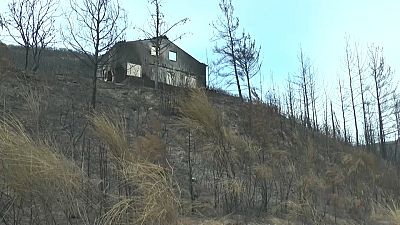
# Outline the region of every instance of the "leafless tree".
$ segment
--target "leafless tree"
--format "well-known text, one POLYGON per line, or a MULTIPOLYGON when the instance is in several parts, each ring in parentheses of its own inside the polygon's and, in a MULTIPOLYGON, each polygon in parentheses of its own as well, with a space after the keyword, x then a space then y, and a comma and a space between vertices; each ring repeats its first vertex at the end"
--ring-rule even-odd
POLYGON ((324 91, 325 95, 325 99, 324 106, 325 104, 324 115, 324 122, 323 127, 324 125, 324 130, 326 138, 327 138, 329 133, 328 116, 328 99, 327 95, 326 90, 324 91))
POLYGON ((344 139, 346 143, 348 140, 347 131, 346 120, 345 109, 346 109, 344 96, 343 91, 343 84, 341 80, 339 78, 339 89, 340 95, 341 107, 343 123, 344 139))
POLYGON ((390 67, 386 65, 383 55, 383 50, 379 47, 371 46, 369 49, 369 57, 370 59, 369 66, 374 85, 374 97, 376 101, 376 105, 377 109, 378 117, 379 141, 381 154, 382 158, 387 159, 387 153, 385 144, 386 140, 386 134, 387 130, 386 123, 392 112, 390 108, 390 101, 392 97, 395 92, 395 87, 392 86, 393 73, 390 67))
POLYGON ((291 120, 293 125, 295 121, 294 102, 295 95, 293 89, 293 82, 290 77, 288 77, 287 86, 287 91, 288 91, 287 95, 287 99, 288 111, 289 117, 291 120))
POLYGON ((300 73, 297 77, 297 84, 300 88, 301 92, 300 98, 301 96, 303 106, 302 107, 304 111, 303 116, 303 120, 306 126, 309 128, 311 127, 310 110, 310 79, 311 74, 310 71, 310 67, 311 67, 309 58, 306 58, 303 53, 303 49, 300 49, 300 53, 298 57, 299 58, 300 68, 300 73))
MULTIPOLYGON (((177 27, 186 24, 189 20, 189 18, 184 18, 179 20, 171 25, 168 25, 167 21, 163 18, 165 17, 161 10, 162 6, 163 0, 149 0, 148 2, 154 7, 154 11, 151 15, 151 20, 149 25, 150 29, 140 29, 148 39, 150 39, 155 50, 156 64, 157 67, 155 77, 155 89, 158 89, 158 84, 160 77, 159 71, 161 56, 165 50, 169 47, 169 42, 165 43, 163 41, 172 30, 177 27)), ((173 42, 177 40, 182 38, 186 33, 182 33, 176 37, 171 40, 173 42)))
POLYGON ((336 129, 335 118, 335 114, 333 110, 332 100, 331 102, 330 100, 331 119, 332 127, 333 138, 335 139, 336 137, 336 129))
POLYGON ((308 73, 309 90, 310 96, 311 105, 312 113, 312 125, 314 130, 317 131, 318 129, 318 123, 317 104, 317 97, 316 90, 315 73, 313 72, 311 72, 311 68, 310 66, 308 73))
POLYGON ((260 56, 261 46, 257 48, 255 40, 251 38, 250 34, 246 34, 243 31, 242 37, 239 42, 238 46, 236 50, 237 58, 237 64, 240 69, 240 71, 243 75, 241 76, 246 79, 248 90, 249 101, 252 102, 252 97, 250 79, 254 77, 260 70, 262 64, 260 61, 260 56))
POLYGON ((105 53, 119 41, 123 39, 126 28, 126 19, 125 14, 119 4, 118 0, 84 0, 80 1, 74 0, 70 0, 70 4, 71 12, 67 15, 68 27, 67 33, 63 33, 64 40, 67 45, 86 56, 86 60, 88 60, 92 69, 92 89, 91 104, 92 108, 95 108, 96 101, 97 79, 97 70, 109 59, 105 53))
POLYGON ((4 28, 4 23, 5 23, 2 13, 0 13, 0 29, 3 30, 4 28))
POLYGON ((2 19, 1 23, 7 31, 10 37, 17 43, 25 49, 25 70, 28 70, 29 52, 31 49, 33 61, 32 71, 36 71, 39 67, 42 50, 54 41, 56 32, 54 24, 55 22, 56 12, 58 4, 58 0, 12 0, 8 5, 8 13, 2 19))
POLYGON ((394 107, 395 123, 396 130, 395 133, 395 160, 397 160, 398 154, 398 148, 400 140, 400 101, 397 95, 395 93, 393 96, 394 107))
MULTIPOLYGON (((216 32, 214 40, 216 44, 214 48, 214 52, 221 56, 217 61, 219 65, 222 67, 228 66, 232 68, 234 72, 234 76, 236 85, 238 90, 239 97, 243 100, 243 97, 241 89, 238 64, 237 61, 237 54, 235 50, 240 42, 240 38, 238 38, 236 32, 239 27, 239 19, 233 15, 234 9, 231 0, 220 0, 219 7, 223 15, 218 18, 217 21, 213 22, 212 25, 216 32), (217 44, 220 40, 221 45, 217 44)), ((232 75, 229 71, 227 74, 220 74, 221 76, 226 77, 232 75)), ((231 84, 231 81, 228 81, 228 84, 231 84)))
POLYGON ((356 141, 356 145, 359 146, 359 132, 358 127, 356 110, 355 97, 353 85, 353 73, 352 75, 353 64, 354 58, 351 50, 349 44, 349 40, 350 39, 346 38, 345 58, 345 60, 346 67, 349 83, 349 88, 352 107, 354 120, 355 131, 356 141))
POLYGON ((356 54, 355 58, 357 67, 357 71, 359 80, 360 93, 362 105, 363 118, 364 128, 364 137, 366 146, 368 146, 371 144, 370 141, 368 129, 369 126, 368 123, 366 107, 366 98, 365 93, 366 95, 366 90, 364 82, 364 74, 363 76, 365 69, 363 63, 362 57, 357 45, 355 47, 356 54))

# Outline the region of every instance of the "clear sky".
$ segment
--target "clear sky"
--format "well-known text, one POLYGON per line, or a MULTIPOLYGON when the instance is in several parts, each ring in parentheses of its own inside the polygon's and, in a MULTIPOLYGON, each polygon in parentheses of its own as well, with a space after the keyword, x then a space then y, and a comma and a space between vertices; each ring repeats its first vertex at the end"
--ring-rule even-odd
MULTIPOLYGON (((344 73, 343 62, 346 35, 350 36, 351 40, 359 43, 362 49, 367 50, 368 44, 374 43, 383 47, 387 61, 395 70, 399 71, 400 55, 400 1, 395 0, 247 0, 232 0, 235 10, 235 14, 240 20, 240 30, 244 29, 251 34, 262 47, 262 56, 263 62, 262 73, 266 87, 271 83, 271 74, 273 74, 273 80, 278 84, 284 82, 289 74, 298 74, 298 61, 297 57, 300 47, 310 59, 315 69, 318 81, 327 84, 335 83, 337 76, 344 73)), ((213 30, 209 23, 216 20, 221 13, 218 7, 218 0, 164 0, 162 10, 165 16, 165 20, 171 24, 183 18, 187 17, 191 20, 185 25, 178 27, 168 36, 172 39, 182 33, 190 33, 175 42, 200 61, 207 63, 206 51, 211 61, 214 57, 212 50, 214 43, 210 41, 213 35, 213 30)), ((125 8, 128 14, 129 24, 127 39, 132 40, 145 37, 136 27, 147 29, 151 7, 146 0, 120 0, 121 5, 125 8)), ((0 0, 0 10, 4 11, 9 0, 0 0)), ((252 82, 259 83, 258 77, 252 82)))

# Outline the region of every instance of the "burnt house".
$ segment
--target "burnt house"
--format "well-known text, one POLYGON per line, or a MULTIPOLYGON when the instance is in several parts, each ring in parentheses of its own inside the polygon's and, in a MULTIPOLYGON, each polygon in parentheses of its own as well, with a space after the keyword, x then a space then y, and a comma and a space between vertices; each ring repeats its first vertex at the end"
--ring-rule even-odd
POLYGON ((162 37, 161 42, 158 60, 157 61, 155 39, 149 39, 133 41, 127 41, 119 42, 110 49, 105 56, 106 61, 100 69, 98 73, 98 77, 108 81, 119 83, 127 79, 131 79, 149 86, 154 85, 155 82, 175 86, 198 87, 205 87, 206 83, 206 65, 200 62, 187 53, 172 42, 166 37, 162 37))

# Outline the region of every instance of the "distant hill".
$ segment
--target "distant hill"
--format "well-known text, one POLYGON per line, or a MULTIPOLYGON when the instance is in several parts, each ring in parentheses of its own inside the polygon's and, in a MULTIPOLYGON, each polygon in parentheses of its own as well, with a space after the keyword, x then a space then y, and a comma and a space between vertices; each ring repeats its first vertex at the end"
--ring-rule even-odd
POLYGON ((4 44, 0 42, 0 70, 1 72, 9 70, 12 68, 14 68, 14 63, 13 65, 11 54, 7 46, 4 44))
MULTIPOLYGON (((86 76, 91 76, 91 70, 87 63, 77 57, 84 58, 83 54, 67 49, 48 48, 43 50, 39 69, 38 70, 39 73, 54 74, 78 74, 86 76)), ((23 69, 25 64, 25 51, 23 47, 13 45, 9 45, 8 48, 12 55, 12 59, 14 62, 17 68, 23 69)), ((29 65, 32 66, 32 58, 30 55, 29 60, 29 65)))

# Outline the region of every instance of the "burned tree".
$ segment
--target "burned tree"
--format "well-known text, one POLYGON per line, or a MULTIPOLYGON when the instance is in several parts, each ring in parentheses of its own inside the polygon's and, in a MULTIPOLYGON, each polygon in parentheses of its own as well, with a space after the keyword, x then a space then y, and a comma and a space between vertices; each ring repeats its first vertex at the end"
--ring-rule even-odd
POLYGON ((32 49, 32 54, 33 64, 31 70, 35 72, 39 67, 42 50, 52 43, 55 37, 56 31, 54 25, 58 0, 13 0, 8 5, 8 13, 1 20, 1 26, 5 28, 12 39, 25 49, 25 64, 24 69, 28 71, 29 59, 29 53, 32 49))
MULTIPOLYGON (((162 6, 162 0, 149 0, 149 3, 154 6, 154 11, 151 15, 150 30, 140 29, 148 39, 150 39, 152 43, 152 51, 154 51, 156 59, 156 68, 157 66, 155 77, 155 89, 158 89, 158 84, 160 77, 160 73, 159 69, 160 65, 160 57, 163 53, 168 47, 169 41, 167 44, 163 43, 163 39, 175 28, 178 26, 183 25, 189 21, 189 18, 184 18, 174 23, 170 27, 164 19, 164 15, 161 10, 162 6)), ((184 32, 173 39, 172 38, 172 42, 182 38, 185 34, 184 32)))
POLYGON ((308 71, 309 77, 308 75, 309 80, 309 84, 310 96, 312 111, 312 125, 314 130, 317 131, 318 129, 318 122, 317 107, 317 103, 316 84, 314 76, 316 74, 313 72, 311 72, 311 68, 309 68, 309 73, 308 71))
POLYGON ((398 151, 398 147, 400 140, 400 100, 399 100, 397 95, 395 94, 394 93, 393 98, 394 107, 395 123, 395 159, 397 162, 398 151))
MULTIPOLYGON (((234 9, 233 5, 231 0, 220 0, 219 7, 223 15, 216 20, 212 25, 216 32, 215 36, 214 41, 217 42, 214 48, 214 52, 221 56, 220 57, 217 62, 222 67, 228 66, 233 69, 235 82, 238 90, 239 97, 243 100, 240 82, 239 66, 237 62, 237 54, 235 50, 240 42, 240 38, 237 38, 236 33, 239 26, 239 19, 233 15, 234 9), (220 40, 221 45, 217 44, 220 40)), ((231 75, 229 71, 228 73, 219 74, 223 77, 227 77, 231 75)), ((228 85, 232 84, 232 82, 228 80, 228 85)))
POLYGON ((236 50, 238 67, 239 67, 243 77, 246 79, 248 90, 249 101, 252 102, 252 90, 250 82, 250 79, 254 77, 260 70, 261 66, 260 57, 259 59, 261 47, 257 47, 255 40, 251 38, 250 34, 245 34, 243 31, 242 37, 239 42, 238 47, 236 50))
POLYGON ((359 132, 358 127, 356 110, 355 101, 354 89, 353 86, 354 86, 353 81, 353 76, 352 72, 353 64, 354 59, 350 48, 349 45, 349 41, 347 38, 346 42, 345 55, 345 61, 347 73, 349 81, 349 88, 351 101, 353 114, 354 120, 355 133, 356 141, 356 145, 359 146, 359 132))
POLYGON ((294 102, 295 94, 293 90, 293 82, 289 75, 287 82, 287 92, 288 90, 287 97, 287 109, 289 117, 293 125, 294 123, 295 125, 295 116, 294 107, 295 109, 294 102))
POLYGON ((369 128, 368 121, 367 117, 366 104, 365 94, 366 90, 364 82, 364 73, 365 69, 363 65, 361 54, 358 49, 358 48, 357 44, 355 47, 356 55, 356 61, 359 84, 362 106, 363 117, 364 127, 364 135, 365 145, 368 146, 372 144, 370 141, 369 128))
POLYGON ((392 84, 393 73, 390 67, 386 65, 384 60, 382 48, 371 46, 369 49, 369 57, 370 59, 369 66, 374 86, 374 95, 378 117, 379 141, 379 145, 382 158, 387 159, 387 152, 385 147, 387 127, 386 128, 386 123, 392 112, 390 102, 391 99, 395 92, 395 88, 391 86, 392 84))
POLYGON ((345 104, 345 100, 343 92, 343 84, 341 80, 339 78, 339 91, 340 95, 341 107, 343 123, 344 141, 347 142, 348 140, 347 132, 346 119, 345 111, 346 107, 345 104))
POLYGON ((330 101, 330 105, 331 117, 332 128, 333 138, 336 139, 336 127, 335 118, 335 114, 333 110, 332 101, 330 101))
POLYGON ((297 77, 297 81, 296 84, 298 85, 301 92, 300 96, 302 104, 302 107, 304 111, 302 114, 302 118, 304 123, 306 127, 311 128, 310 106, 310 102, 312 101, 311 96, 312 91, 310 89, 311 87, 310 82, 313 82, 313 80, 311 72, 311 67, 309 58, 305 58, 302 49, 300 49, 300 53, 298 57, 299 58, 300 68, 300 73, 297 77))
POLYGON ((97 70, 110 58, 105 58, 105 54, 114 44, 122 39, 126 29, 125 16, 123 11, 118 2, 119 1, 103 0, 86 0, 80 1, 74 0, 70 0, 71 12, 67 15, 68 27, 68 33, 63 34, 64 39, 67 44, 77 51, 83 53, 88 61, 92 69, 92 88, 91 105, 95 109, 96 97, 97 70))

